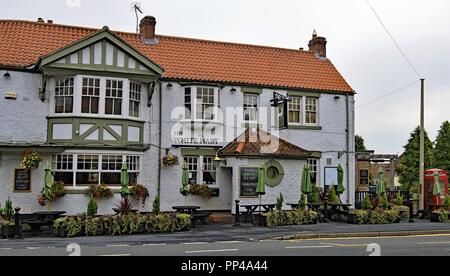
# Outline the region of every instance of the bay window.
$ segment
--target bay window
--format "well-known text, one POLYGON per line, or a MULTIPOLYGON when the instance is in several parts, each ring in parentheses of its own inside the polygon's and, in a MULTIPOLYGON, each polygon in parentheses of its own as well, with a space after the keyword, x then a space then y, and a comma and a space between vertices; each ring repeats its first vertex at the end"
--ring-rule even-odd
POLYGON ((123 163, 127 164, 129 177, 129 181, 130 185, 137 184, 140 171, 140 156, 134 155, 112 154, 60 154, 52 156, 52 169, 54 177, 54 181, 63 181, 66 187, 86 187, 92 185, 104 184, 110 186, 121 186, 120 180, 121 170, 123 163))
POLYGON ((122 113, 122 102, 123 86, 123 82, 118 80, 111 80, 107 79, 106 82, 105 108, 105 114, 114 115, 121 115, 122 113))
POLYGON ((82 95, 81 112, 83 113, 94 114, 98 114, 99 112, 100 89, 100 79, 96 78, 83 78, 82 91, 82 95))
POLYGON ((73 111, 73 106, 74 84, 74 78, 67 78, 65 79, 57 79, 55 85, 55 113, 72 113, 73 111))
POLYGON ((62 114, 65 116, 69 115, 80 116, 124 117, 131 119, 138 119, 142 115, 141 108, 141 104, 145 87, 143 84, 136 81, 120 78, 96 77, 77 75, 78 76, 56 77, 51 83, 51 88, 54 94, 51 99, 51 103, 54 108, 51 114, 58 115, 62 114))
POLYGON ((129 115, 133 117, 139 117, 140 115, 140 111, 141 91, 141 85, 133 82, 130 82, 129 99, 129 115))

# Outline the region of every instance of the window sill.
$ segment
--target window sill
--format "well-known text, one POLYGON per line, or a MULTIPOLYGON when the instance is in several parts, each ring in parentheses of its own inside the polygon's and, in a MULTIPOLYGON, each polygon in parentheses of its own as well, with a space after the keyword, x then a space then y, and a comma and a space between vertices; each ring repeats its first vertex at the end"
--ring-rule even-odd
POLYGON ((322 127, 320 126, 311 126, 299 125, 295 125, 289 124, 289 129, 293 129, 308 130, 321 131, 322 129, 322 127))
MULTIPOLYGON (((89 194, 88 189, 90 188, 88 187, 84 188, 74 187, 66 187, 65 190, 66 190, 66 194, 71 195, 85 195, 89 194)), ((119 194, 120 192, 120 188, 114 187, 113 188, 109 187, 111 190, 113 194, 119 194)))

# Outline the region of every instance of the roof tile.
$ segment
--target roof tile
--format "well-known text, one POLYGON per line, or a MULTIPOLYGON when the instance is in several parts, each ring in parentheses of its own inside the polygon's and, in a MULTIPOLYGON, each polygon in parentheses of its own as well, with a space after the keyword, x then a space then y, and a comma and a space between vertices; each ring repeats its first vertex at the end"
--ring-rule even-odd
MULTIPOLYGON (((142 43, 138 34, 121 32, 114 32, 120 37, 149 58, 162 66, 165 70, 164 77, 177 79, 203 81, 219 82, 299 89, 321 90, 348 93, 355 93, 352 89, 328 59, 319 59, 313 53, 306 51, 242 44, 158 35, 160 43, 156 45, 146 45, 142 43)), ((99 29, 24 21, 12 20, 0 20, 0 66, 27 67, 36 63, 39 58, 79 40, 100 30, 99 29)))

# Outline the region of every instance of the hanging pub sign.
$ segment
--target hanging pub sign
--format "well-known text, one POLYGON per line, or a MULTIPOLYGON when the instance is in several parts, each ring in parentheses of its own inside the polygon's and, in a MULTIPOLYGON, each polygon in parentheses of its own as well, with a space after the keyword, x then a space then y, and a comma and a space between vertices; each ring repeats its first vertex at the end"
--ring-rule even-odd
POLYGON ((14 191, 17 192, 30 192, 31 190, 31 171, 26 169, 15 169, 14 176, 14 191))
POLYGON ((272 106, 276 108, 278 124, 279 129, 287 129, 288 127, 288 102, 292 101, 288 97, 283 95, 276 92, 274 92, 274 98, 271 100, 272 106))
POLYGON ((241 168, 241 176, 240 191, 240 195, 244 197, 252 197, 257 196, 256 192, 258 181, 258 168, 241 168))

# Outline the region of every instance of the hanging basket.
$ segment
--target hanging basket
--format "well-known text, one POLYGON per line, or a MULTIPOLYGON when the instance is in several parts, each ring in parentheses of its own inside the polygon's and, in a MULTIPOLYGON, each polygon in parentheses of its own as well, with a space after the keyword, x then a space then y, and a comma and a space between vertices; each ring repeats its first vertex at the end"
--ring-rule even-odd
POLYGON ((29 170, 33 170, 38 168, 40 163, 42 160, 38 153, 33 151, 34 152, 26 152, 24 153, 24 157, 20 164, 21 168, 29 170))
POLYGON ((168 155, 162 158, 162 163, 163 161, 164 166, 169 167, 177 166, 179 163, 179 161, 178 156, 174 155, 168 155))

